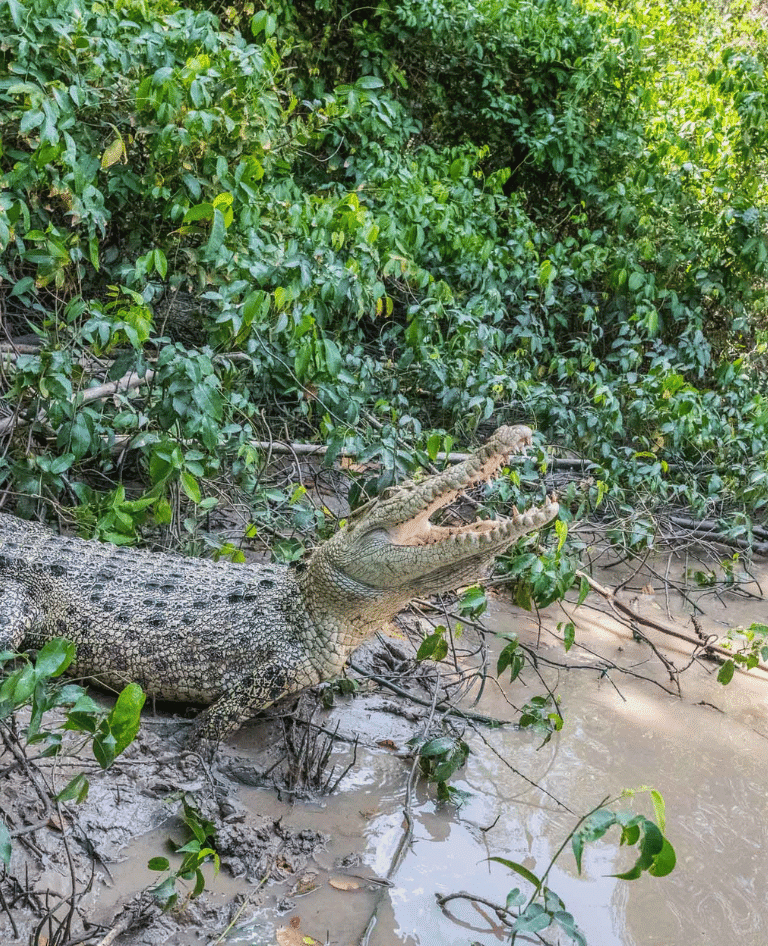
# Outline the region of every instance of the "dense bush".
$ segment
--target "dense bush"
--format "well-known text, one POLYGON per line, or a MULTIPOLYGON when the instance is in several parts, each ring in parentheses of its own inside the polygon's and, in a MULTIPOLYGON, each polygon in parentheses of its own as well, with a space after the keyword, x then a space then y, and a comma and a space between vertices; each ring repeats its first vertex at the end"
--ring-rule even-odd
POLYGON ((148 515, 167 522, 170 491, 178 484, 193 503, 203 501, 199 479, 223 472, 250 482, 252 424, 260 414, 300 436, 328 441, 331 459, 343 444, 382 462, 381 486, 426 458, 433 428, 467 440, 480 422, 532 419, 548 438, 594 461, 597 491, 625 504, 684 504, 700 515, 756 514, 768 497, 768 406, 764 376, 768 120, 765 30, 745 3, 718 10, 695 0, 614 4, 569 0, 399 0, 363 7, 341 0, 180 7, 174 0, 123 0, 111 4, 12 0, 0 9, 2 184, 0 195, 0 274, 7 320, 15 333, 35 332, 40 350, 14 358, 8 400, 33 422, 33 439, 10 443, 3 466, 6 484, 32 497, 73 493, 92 508, 116 507, 93 471, 114 475, 115 436, 127 436, 140 452, 150 497, 109 520, 114 538, 148 515), (89 402, 82 395, 106 362, 108 378, 155 369, 148 393, 89 402))

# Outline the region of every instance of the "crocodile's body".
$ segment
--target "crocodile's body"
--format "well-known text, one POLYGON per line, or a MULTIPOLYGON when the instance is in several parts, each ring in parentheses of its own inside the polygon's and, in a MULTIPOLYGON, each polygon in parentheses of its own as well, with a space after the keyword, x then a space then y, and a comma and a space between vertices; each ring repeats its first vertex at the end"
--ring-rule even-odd
POLYGON ((233 732, 245 719, 282 696, 339 674, 352 650, 418 595, 447 591, 476 580, 495 555, 557 515, 557 503, 550 502, 510 520, 484 521, 448 530, 430 525, 428 516, 454 499, 460 490, 495 475, 509 453, 518 452, 531 440, 527 427, 500 428, 485 446, 459 465, 416 484, 405 484, 353 513, 345 527, 315 550, 302 574, 277 565, 236 565, 144 551, 55 535, 39 525, 0 514, 0 649, 38 648, 51 637, 66 637, 77 646, 71 671, 116 689, 134 680, 155 698, 212 705, 198 720, 197 735, 214 740, 233 732))

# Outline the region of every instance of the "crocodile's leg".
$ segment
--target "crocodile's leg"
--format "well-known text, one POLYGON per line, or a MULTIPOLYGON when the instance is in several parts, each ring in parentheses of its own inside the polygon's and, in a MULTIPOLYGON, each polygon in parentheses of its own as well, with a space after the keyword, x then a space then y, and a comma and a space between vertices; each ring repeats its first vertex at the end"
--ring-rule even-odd
POLYGON ((8 578, 0 586, 0 650, 20 651, 30 630, 43 619, 43 610, 30 594, 28 588, 22 583, 8 578))
POLYGON ((226 689, 223 695, 196 718, 190 741, 192 747, 198 746, 205 751, 213 750, 216 744, 232 734, 258 711, 267 707, 291 691, 287 683, 291 678, 291 668, 281 663, 269 661, 265 664, 259 664, 257 668, 226 689))

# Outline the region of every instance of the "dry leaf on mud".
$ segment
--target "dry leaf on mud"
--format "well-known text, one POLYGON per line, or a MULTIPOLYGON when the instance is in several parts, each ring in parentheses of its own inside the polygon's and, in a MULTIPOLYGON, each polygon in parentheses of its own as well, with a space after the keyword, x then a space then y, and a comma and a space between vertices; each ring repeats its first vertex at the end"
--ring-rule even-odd
POLYGON ((388 749, 393 751, 397 751, 398 747, 393 740, 387 738, 377 741, 377 745, 382 748, 388 749))
POLYGON ((300 918, 294 916, 290 922, 290 927, 282 927, 277 930, 275 935, 277 946, 321 946, 320 942, 299 929, 300 923, 300 918))
POLYGON ((352 891, 361 889, 361 884, 353 879, 342 877, 334 877, 329 880, 329 885, 336 889, 344 891, 352 891))

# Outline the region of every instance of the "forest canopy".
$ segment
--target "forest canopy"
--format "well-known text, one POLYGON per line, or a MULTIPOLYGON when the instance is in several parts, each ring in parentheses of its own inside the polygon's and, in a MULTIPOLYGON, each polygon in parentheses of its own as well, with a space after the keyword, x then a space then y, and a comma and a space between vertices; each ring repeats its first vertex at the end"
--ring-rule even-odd
POLYGON ((276 497, 256 488, 257 446, 267 435, 326 444, 329 465, 343 450, 377 466, 373 488, 382 488, 498 422, 535 424, 542 439, 584 459, 589 476, 569 484, 563 504, 565 518, 608 509, 625 524, 616 537, 636 548, 654 542, 654 513, 672 509, 719 522, 722 534, 741 542, 761 537, 768 491, 768 319, 766 315, 768 106, 765 17, 752 4, 659 0, 387 0, 369 5, 333 0, 178 4, 175 0, 11 0, 0 7, 0 290, 3 304, 5 396, 3 483, 27 515, 50 502, 73 506, 85 533, 131 542, 139 525, 168 524, 184 501, 200 519, 217 501, 205 485, 216 479, 242 487, 265 511, 276 497), (118 485, 130 456, 132 490, 118 485), (130 374, 147 384, 109 388, 130 374))

